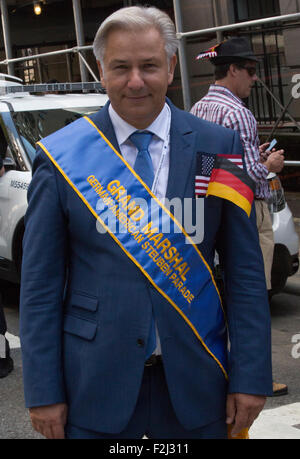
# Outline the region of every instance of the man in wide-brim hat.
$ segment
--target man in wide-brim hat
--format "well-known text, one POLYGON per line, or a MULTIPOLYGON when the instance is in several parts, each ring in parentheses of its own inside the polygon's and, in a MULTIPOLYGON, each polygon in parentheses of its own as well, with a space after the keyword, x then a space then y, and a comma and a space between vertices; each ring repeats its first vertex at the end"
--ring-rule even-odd
MULTIPOLYGON (((256 182, 255 204, 260 242, 264 261, 267 290, 271 290, 271 271, 273 260, 274 244, 272 223, 267 203, 270 193, 267 178, 269 172, 280 172, 284 164, 283 150, 268 152, 269 142, 260 146, 257 130, 257 123, 251 111, 247 109, 242 100, 249 97, 253 86, 257 80, 256 67, 259 60, 254 54, 247 38, 241 37, 234 37, 198 54, 197 59, 209 59, 215 68, 215 84, 211 85, 206 96, 193 106, 191 112, 196 116, 239 131, 241 139, 245 152, 245 161, 248 174, 256 182)), ((287 386, 283 384, 273 383, 273 395, 283 395, 287 393, 287 386)))
POLYGON ((197 59, 209 58, 210 62, 215 66, 215 74, 216 84, 228 88, 235 95, 242 99, 249 97, 252 87, 257 79, 256 72, 256 63, 259 61, 254 54, 247 39, 245 38, 236 37, 223 42, 198 55, 197 59), (232 69, 234 72, 232 75, 232 69))

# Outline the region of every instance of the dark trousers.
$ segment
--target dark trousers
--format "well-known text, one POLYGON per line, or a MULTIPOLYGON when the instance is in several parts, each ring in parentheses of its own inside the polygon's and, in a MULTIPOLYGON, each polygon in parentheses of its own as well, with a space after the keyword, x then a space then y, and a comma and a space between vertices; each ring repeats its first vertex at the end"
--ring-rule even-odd
POLYGON ((169 395, 162 364, 153 366, 145 367, 142 383, 137 403, 133 414, 125 430, 118 434, 108 434, 86 430, 70 424, 66 425, 66 438, 73 439, 137 439, 142 438, 145 434, 148 438, 161 439, 175 438, 180 439, 227 439, 227 428, 224 418, 218 421, 203 427, 191 430, 184 429, 177 419, 173 409, 169 395))

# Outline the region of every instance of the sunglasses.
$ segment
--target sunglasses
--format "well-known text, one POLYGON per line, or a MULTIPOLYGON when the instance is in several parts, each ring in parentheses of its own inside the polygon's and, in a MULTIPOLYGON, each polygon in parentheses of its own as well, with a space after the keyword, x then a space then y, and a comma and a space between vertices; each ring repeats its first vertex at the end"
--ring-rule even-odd
POLYGON ((239 65, 238 67, 242 69, 245 69, 247 71, 249 76, 251 77, 255 75, 256 73, 256 67, 247 66, 239 65))

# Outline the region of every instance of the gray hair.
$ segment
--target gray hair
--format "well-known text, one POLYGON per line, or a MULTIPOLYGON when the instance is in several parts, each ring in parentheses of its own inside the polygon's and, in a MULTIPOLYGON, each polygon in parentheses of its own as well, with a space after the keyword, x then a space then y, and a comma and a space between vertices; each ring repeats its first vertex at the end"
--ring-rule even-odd
POLYGON ((165 42, 165 50, 169 61, 176 52, 178 47, 178 41, 176 34, 174 23, 166 13, 155 7, 132 6, 119 9, 108 17, 104 21, 100 26, 96 34, 93 45, 93 51, 96 58, 99 62, 100 61, 102 68, 105 51, 106 41, 108 34, 112 29, 134 30, 143 30, 146 28, 154 27, 159 31, 165 42))

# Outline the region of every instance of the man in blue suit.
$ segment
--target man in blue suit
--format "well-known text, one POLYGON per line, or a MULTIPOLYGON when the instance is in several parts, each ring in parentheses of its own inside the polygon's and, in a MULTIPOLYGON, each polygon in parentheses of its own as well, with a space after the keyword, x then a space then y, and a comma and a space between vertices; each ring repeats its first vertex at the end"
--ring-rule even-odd
POLYGON ((246 172, 238 133, 201 120, 176 108, 165 97, 175 69, 177 43, 174 26, 168 16, 155 8, 129 7, 116 12, 103 22, 96 35, 94 49, 102 81, 111 102, 93 116, 82 118, 40 142, 28 196, 29 200, 24 238, 21 295, 21 329, 25 398, 34 428, 48 438, 140 438, 145 434, 150 438, 227 438, 227 426, 231 424, 233 436, 252 424, 272 391, 270 347, 270 322, 263 266, 252 204, 252 184, 246 172), (164 204, 164 198, 170 201, 176 198, 183 204, 189 203, 194 221, 202 208, 203 238, 198 242, 164 204), (226 320, 213 274, 214 257, 217 249, 226 274, 226 320), (240 168, 232 163, 232 157, 241 159, 240 168), (156 210, 150 214, 150 202, 156 210))

